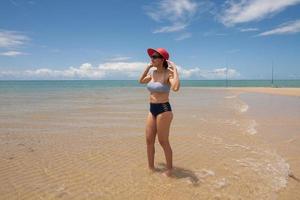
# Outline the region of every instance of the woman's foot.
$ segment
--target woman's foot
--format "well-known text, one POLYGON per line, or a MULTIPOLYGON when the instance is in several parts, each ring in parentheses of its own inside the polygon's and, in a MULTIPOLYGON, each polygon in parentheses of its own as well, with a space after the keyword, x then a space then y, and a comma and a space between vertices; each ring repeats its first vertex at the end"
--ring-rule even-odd
POLYGON ((153 172, 157 172, 156 171, 155 167, 148 167, 149 171, 153 173, 153 172))
POLYGON ((167 177, 171 177, 172 175, 172 169, 170 169, 166 170, 164 173, 163 171, 163 175, 167 177))

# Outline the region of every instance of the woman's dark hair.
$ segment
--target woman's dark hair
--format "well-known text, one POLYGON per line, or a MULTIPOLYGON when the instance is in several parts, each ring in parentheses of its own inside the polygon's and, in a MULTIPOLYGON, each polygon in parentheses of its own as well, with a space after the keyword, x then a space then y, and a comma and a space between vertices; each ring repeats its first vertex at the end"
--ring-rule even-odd
POLYGON ((168 62, 165 60, 164 59, 163 65, 166 70, 168 67, 168 62))

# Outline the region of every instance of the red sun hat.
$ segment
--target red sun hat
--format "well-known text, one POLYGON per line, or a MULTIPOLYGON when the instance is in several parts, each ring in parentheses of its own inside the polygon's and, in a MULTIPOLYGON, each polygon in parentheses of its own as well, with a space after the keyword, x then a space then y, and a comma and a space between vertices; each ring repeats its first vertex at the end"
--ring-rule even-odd
POLYGON ((162 56, 163 56, 165 60, 168 60, 169 58, 169 54, 166 49, 162 48, 158 48, 154 49, 152 48, 148 48, 147 51, 148 55, 151 57, 153 53, 157 52, 158 53, 162 56))

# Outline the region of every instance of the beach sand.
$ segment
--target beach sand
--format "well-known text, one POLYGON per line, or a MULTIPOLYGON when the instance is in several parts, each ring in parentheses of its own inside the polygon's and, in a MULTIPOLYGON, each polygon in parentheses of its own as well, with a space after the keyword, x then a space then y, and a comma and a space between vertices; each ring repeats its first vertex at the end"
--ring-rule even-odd
POLYGON ((149 95, 145 88, 124 87, 65 91, 13 92, 0 93, 0 186, 0 199, 173 199, 300 199, 300 122, 300 88, 217 88, 181 87, 180 92, 170 92, 170 102, 174 115, 170 130, 170 142, 172 147, 174 173, 172 179, 161 175, 166 166, 164 153, 156 137, 155 152, 155 164, 157 172, 148 172, 145 136, 145 123, 149 108, 149 95))
POLYGON ((228 88, 225 88, 233 91, 237 91, 241 93, 246 92, 263 93, 279 95, 297 96, 300 96, 300 89, 298 88, 279 88, 261 87, 232 87, 228 88))

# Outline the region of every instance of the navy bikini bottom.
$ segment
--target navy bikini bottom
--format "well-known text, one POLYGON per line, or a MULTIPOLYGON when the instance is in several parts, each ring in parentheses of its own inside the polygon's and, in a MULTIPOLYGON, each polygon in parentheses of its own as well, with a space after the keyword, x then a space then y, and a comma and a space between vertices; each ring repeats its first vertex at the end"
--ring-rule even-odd
POLYGON ((150 111, 155 118, 158 114, 168 111, 172 111, 172 110, 171 106, 169 102, 161 103, 151 103, 150 101, 150 111))

